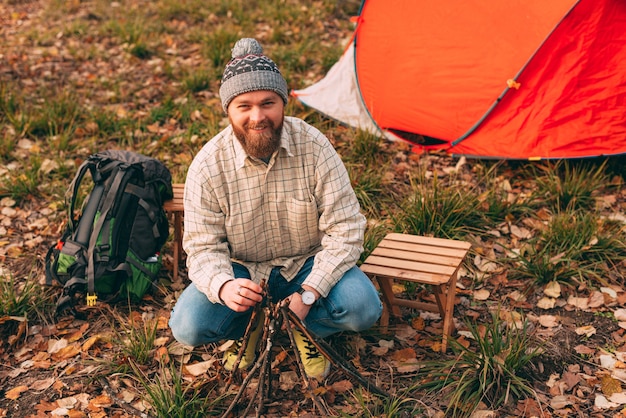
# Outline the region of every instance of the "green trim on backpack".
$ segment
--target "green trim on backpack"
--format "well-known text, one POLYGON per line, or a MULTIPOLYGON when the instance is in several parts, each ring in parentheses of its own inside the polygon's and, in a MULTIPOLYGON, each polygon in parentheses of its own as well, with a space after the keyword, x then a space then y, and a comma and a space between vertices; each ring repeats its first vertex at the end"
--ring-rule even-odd
POLYGON ((130 278, 123 282, 120 292, 123 295, 128 295, 131 299, 136 300, 141 299, 143 296, 157 280, 158 274, 163 264, 162 255, 158 253, 147 260, 142 260, 131 250, 128 251, 127 258, 132 270, 132 274, 130 278))

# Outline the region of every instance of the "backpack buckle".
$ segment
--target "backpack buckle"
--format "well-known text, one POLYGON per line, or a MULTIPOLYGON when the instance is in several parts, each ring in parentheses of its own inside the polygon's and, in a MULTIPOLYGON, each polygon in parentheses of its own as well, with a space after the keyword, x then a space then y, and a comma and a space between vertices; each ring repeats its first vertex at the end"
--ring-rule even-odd
POLYGON ((86 305, 89 306, 95 306, 97 301, 97 295, 94 293, 90 294, 89 292, 86 297, 86 305))

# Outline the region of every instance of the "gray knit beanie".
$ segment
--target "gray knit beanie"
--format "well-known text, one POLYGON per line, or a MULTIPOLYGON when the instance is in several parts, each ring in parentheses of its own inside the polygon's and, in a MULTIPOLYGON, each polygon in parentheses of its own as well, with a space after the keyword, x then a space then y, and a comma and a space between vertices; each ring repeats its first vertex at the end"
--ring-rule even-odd
POLYGON ((232 50, 232 59, 225 67, 219 92, 224 111, 226 111, 230 102, 237 96, 244 93, 260 90, 268 90, 273 91, 280 95, 286 105, 288 100, 288 87, 276 64, 269 58, 263 54, 263 47, 254 38, 241 38, 234 46, 232 50))

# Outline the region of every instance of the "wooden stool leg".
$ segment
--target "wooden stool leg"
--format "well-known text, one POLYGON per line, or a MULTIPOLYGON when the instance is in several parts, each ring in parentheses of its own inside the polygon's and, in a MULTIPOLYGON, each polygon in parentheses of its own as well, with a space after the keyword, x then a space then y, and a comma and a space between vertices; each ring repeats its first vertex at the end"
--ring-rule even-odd
POLYGON ((387 304, 383 302, 383 310, 380 319, 380 326, 381 332, 385 334, 388 332, 389 318, 389 309, 387 304))
POLYGON ((175 212, 174 215, 174 241, 175 239, 174 248, 173 273, 173 281, 177 283, 179 268, 180 258, 182 251, 182 216, 180 212, 175 212))
POLYGON ((385 333, 387 332, 389 323, 390 315, 392 314, 396 317, 401 317, 401 312, 399 308, 395 303, 395 296, 393 293, 391 282, 392 278, 376 276, 382 295, 383 303, 383 312, 381 316, 380 323, 382 331, 385 333))
POLYGON ((445 290, 446 295, 444 305, 444 310, 441 311, 443 316, 443 331, 441 353, 446 353, 448 342, 454 328, 453 316, 456 290, 457 272, 455 272, 452 276, 445 290))

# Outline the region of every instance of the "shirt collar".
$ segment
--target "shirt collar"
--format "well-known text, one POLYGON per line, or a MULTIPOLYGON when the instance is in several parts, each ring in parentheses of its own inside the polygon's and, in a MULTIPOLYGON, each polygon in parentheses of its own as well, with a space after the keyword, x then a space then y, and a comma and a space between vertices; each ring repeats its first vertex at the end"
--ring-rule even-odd
POLYGON ((235 164, 236 170, 244 167, 245 162, 248 157, 247 153, 243 149, 239 141, 236 137, 231 126, 231 135, 233 147, 234 148, 235 164))

